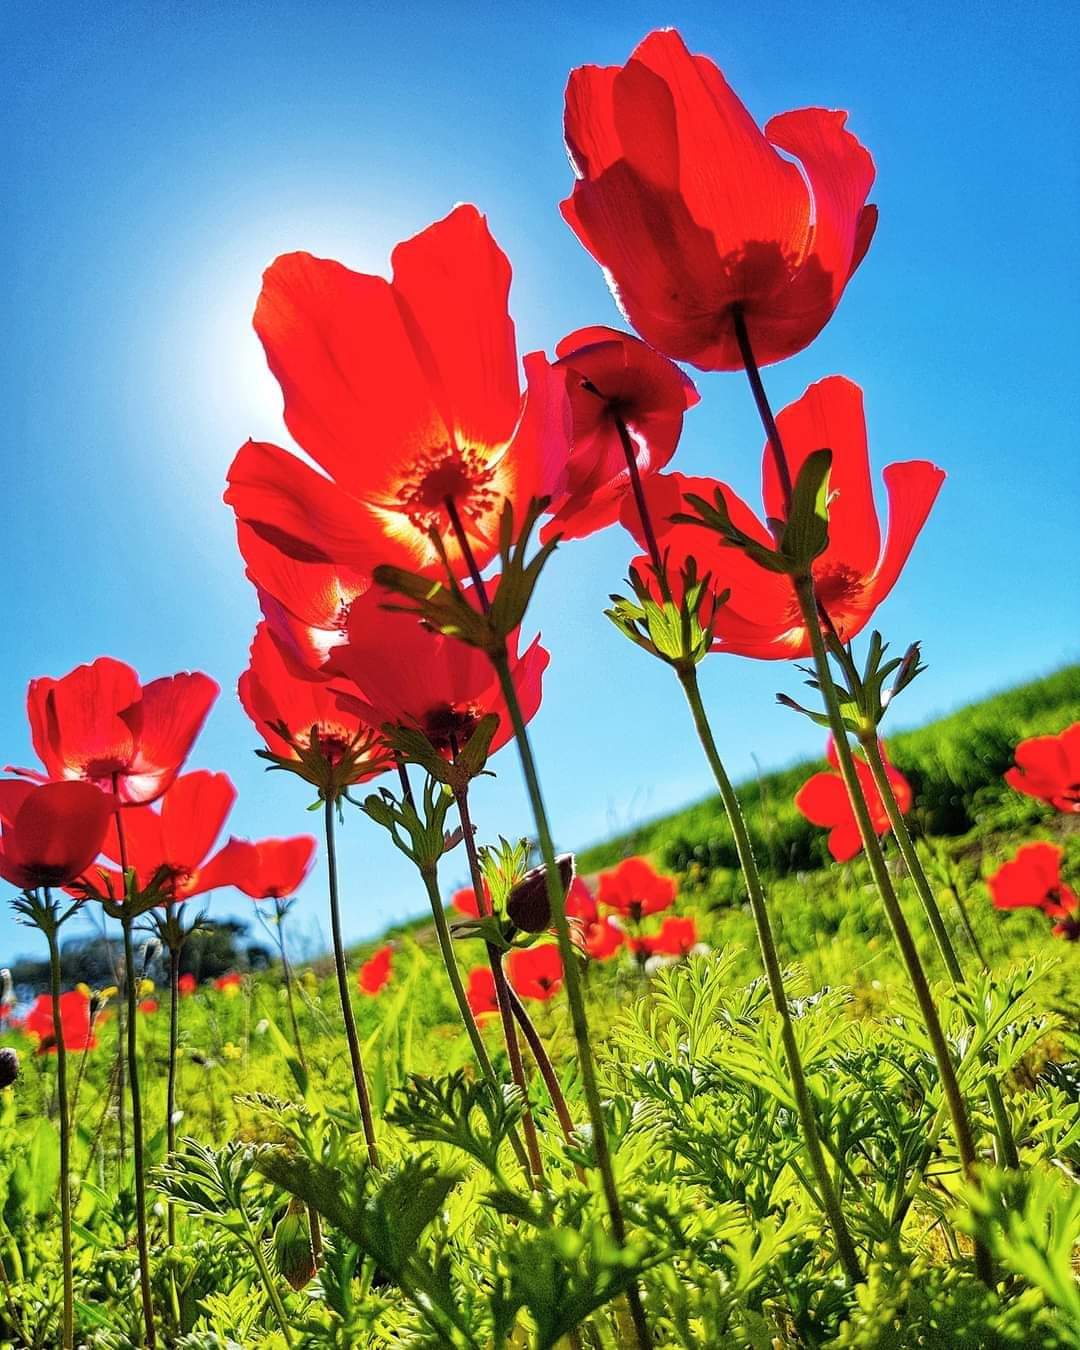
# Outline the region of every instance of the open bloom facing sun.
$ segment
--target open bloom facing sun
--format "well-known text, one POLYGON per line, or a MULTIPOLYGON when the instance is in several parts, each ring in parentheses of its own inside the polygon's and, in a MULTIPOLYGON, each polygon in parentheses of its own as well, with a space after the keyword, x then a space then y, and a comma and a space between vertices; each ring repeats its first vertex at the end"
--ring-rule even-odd
POLYGON ((675 879, 659 874, 644 857, 632 857, 600 875, 597 894, 598 901, 635 922, 639 922, 645 916, 665 910, 674 903, 678 888, 675 879))
POLYGON ((829 320, 873 236, 878 211, 865 201, 874 180, 873 159, 845 126, 846 113, 813 107, 774 116, 761 132, 712 60, 690 54, 677 31, 654 31, 642 41, 624 67, 585 66, 572 71, 566 92, 565 137, 577 181, 561 212, 582 243, 605 270, 617 303, 638 332, 659 351, 709 370, 736 370, 744 365, 734 330, 734 310, 741 309, 759 365, 780 360, 806 347, 829 320))
MULTIPOLYGON (((156 875, 164 895, 174 901, 182 901, 217 888, 234 884, 234 871, 228 845, 209 856, 236 799, 236 789, 226 774, 197 771, 180 776, 164 796, 159 809, 150 808, 124 813, 123 822, 127 864, 135 869, 138 887, 145 889, 156 875)), ((115 816, 110 823, 102 852, 116 863, 122 860, 115 816)))
POLYGON ((27 781, 4 780, 0 782, 0 877, 21 889, 65 885, 77 878, 99 855, 117 800, 88 782, 60 782, 38 785, 27 781))
MULTIPOLYGON (((817 601, 844 642, 859 634, 894 587, 945 478, 944 472, 929 461, 894 462, 883 470, 888 500, 888 530, 883 544, 871 481, 862 392, 854 382, 834 375, 811 386, 802 397, 776 417, 793 481, 807 456, 821 448, 832 449, 828 546, 812 565, 817 601)), ((672 474, 655 476, 644 488, 661 550, 670 554, 669 577, 691 556, 697 560, 700 573, 710 573, 716 591, 730 590, 729 599, 716 611, 714 649, 761 659, 794 659, 810 654, 810 641, 790 577, 765 568, 708 528, 670 521, 674 514, 691 510, 686 497, 699 496, 711 504, 719 489, 735 527, 770 549, 775 542, 768 528, 728 486, 709 479, 672 474)), ((767 446, 762 464, 765 519, 784 519, 784 501, 773 458, 767 446)), ((640 522, 627 505, 622 521, 644 548, 640 522)), ((635 564, 647 576, 646 559, 635 564)))
POLYGON ((1020 742, 1014 752, 1015 766, 1005 773, 1005 781, 1017 791, 1047 801, 1059 811, 1080 814, 1080 721, 1056 735, 1033 737, 1020 742))
POLYGON ((573 332, 558 343, 556 369, 564 374, 571 416, 570 451, 563 469, 551 486, 550 520, 540 536, 545 540, 557 534, 566 539, 583 537, 617 521, 621 503, 632 487, 626 454, 628 447, 642 479, 661 470, 671 459, 679 440, 685 411, 699 401, 695 386, 672 362, 635 337, 607 327, 595 326, 573 332))
POLYGON ((323 772, 342 777, 345 783, 360 782, 382 771, 382 759, 372 743, 374 734, 356 697, 333 682, 302 677, 289 663, 265 622, 258 626, 250 651, 249 665, 237 681, 240 702, 274 756, 296 766, 299 773, 313 749, 325 766, 309 766, 315 782, 323 772))
MULTIPOLYGON (((835 744, 830 737, 826 758, 834 771, 814 774, 797 793, 794 799, 795 806, 811 823, 829 829, 828 846, 832 857, 839 862, 850 861, 862 850, 862 843, 853 809, 839 770, 835 744)), ((862 794, 867 805, 874 830, 880 837, 890 829, 889 818, 868 764, 857 755, 854 762, 862 794)), ((880 747, 889 780, 902 814, 910 810, 913 800, 911 788, 906 778, 889 762, 883 742, 880 747)))
MULTIPOLYGON (((500 720, 489 752, 493 754, 511 739, 512 727, 496 673, 486 653, 449 636, 433 633, 412 615, 385 610, 385 593, 372 590, 353 603, 349 614, 347 643, 334 651, 333 672, 348 680, 364 718, 375 727, 391 724, 422 730, 434 747, 449 756, 466 743, 482 717, 493 712, 500 720)), ((510 672, 526 723, 532 719, 541 704, 543 674, 550 658, 537 637, 519 657, 514 636, 509 643, 510 672)))
MULTIPOLYGON (((464 205, 392 251, 392 280, 351 271, 339 263, 296 252, 278 258, 265 274, 253 322, 284 396, 285 423, 300 446, 325 472, 318 473, 278 446, 248 442, 230 467, 227 499, 238 518, 279 549, 302 561, 333 564, 367 576, 379 562, 419 571, 441 566, 429 532, 437 530, 463 574, 465 570, 453 531, 457 517, 481 568, 495 555, 499 515, 508 500, 519 519, 531 497, 545 495, 547 430, 553 418, 562 434, 562 386, 541 354, 525 359, 530 395, 522 396, 513 324, 507 311, 511 267, 475 206, 464 205)), ((268 589, 274 584, 249 557, 257 582, 268 589)))
POLYGON ((31 681, 26 699, 33 744, 46 772, 27 769, 12 770, 37 781, 77 779, 114 793, 122 806, 146 804, 160 798, 179 773, 220 689, 205 673, 183 673, 142 684, 131 666, 104 656, 57 679, 44 677, 31 681))

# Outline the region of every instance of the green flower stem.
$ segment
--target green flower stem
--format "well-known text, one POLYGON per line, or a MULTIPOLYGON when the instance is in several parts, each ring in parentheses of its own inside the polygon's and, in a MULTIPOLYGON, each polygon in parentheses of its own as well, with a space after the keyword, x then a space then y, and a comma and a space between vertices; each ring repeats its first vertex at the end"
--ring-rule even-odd
POLYGON ((295 1005, 291 963, 288 957, 284 938, 283 927, 286 911, 287 901, 275 896, 276 937, 282 968, 288 1014, 299 1063, 306 1071, 307 1063, 295 1005))
POLYGON ((147 1350, 155 1350, 156 1336, 150 1279, 142 1106, 137 1039, 137 1008, 138 978, 136 970, 132 933, 133 925, 131 918, 125 916, 121 921, 124 948, 127 1015, 127 1063, 131 1109, 132 1143, 136 1195, 137 1238, 140 1276, 140 1286, 147 1350))
MULTIPOLYGON (((488 942, 486 948, 505 1040, 512 1080, 521 1093, 524 1104, 522 1123, 531 1179, 536 1186, 543 1177, 543 1165, 535 1123, 529 1102, 527 1082, 510 1001, 510 991, 502 963, 502 955, 498 948, 488 942)), ((484 887, 469 810, 467 789, 454 789, 454 796, 459 812, 471 879, 479 913, 484 914, 484 887)))
MULTIPOLYGON (((67 1059, 60 1008, 61 986, 61 967, 57 925, 53 922, 46 930, 49 948, 53 1031, 56 1048, 60 1130, 60 1180, 63 1280, 63 1303, 62 1344, 63 1350, 72 1350, 74 1339, 72 1239, 70 1177, 70 1123, 67 1084, 67 1059)), ((46 904, 51 908, 49 893, 46 887, 46 904)))
MULTIPOLYGON (((536 827, 542 859, 545 865, 547 890, 557 935, 574 1035, 592 1132, 592 1140, 610 1218, 613 1237, 620 1247, 626 1244, 626 1227, 616 1183, 593 1057, 577 959, 565 907, 565 898, 556 860, 554 847, 533 753, 510 671, 507 653, 504 648, 491 656, 511 720, 536 827)), ((648 1350, 652 1343, 637 1285, 632 1282, 627 1295, 639 1347, 648 1350)))
MULTIPOLYGON (((889 778, 875 731, 858 737, 868 765, 889 819, 891 828, 907 870, 921 901, 950 977, 957 988, 965 986, 964 973, 931 886, 924 870, 889 778)), ((1009 1118, 997 1080, 992 1075, 987 1078, 987 1096, 995 1124, 999 1153, 999 1162, 1012 1169, 1019 1168, 1019 1157, 1009 1118)))
POLYGON ((294 1344, 287 1314, 266 1261, 259 1235, 255 1231, 250 1221, 245 1213, 244 1218, 248 1235, 248 1247, 251 1252, 286 1345, 290 1346, 294 1344))
POLYGON ((348 1045, 352 1072, 370 1164, 376 1168, 380 1167, 372 1110, 349 988, 349 981, 341 925, 334 821, 335 803, 333 797, 327 795, 324 804, 324 820, 326 841, 329 900, 334 954, 339 996, 348 1045))
POLYGON ((567 1143, 573 1143, 574 1126, 562 1088, 552 1061, 537 1027, 516 992, 510 987, 509 993, 512 1012, 520 1027, 547 1088, 563 1133, 567 1143))
MULTIPOLYGON (((169 1047, 167 1079, 166 1125, 167 1129, 167 1162, 171 1164, 176 1152, 176 1095, 179 1005, 179 952, 170 944, 169 951, 169 1047)), ((176 1225, 175 1206, 170 1198, 167 1203, 167 1242, 170 1247, 176 1244, 176 1225)))
MULTIPOLYGON (((970 1124, 949 1047, 917 948, 897 898, 861 789, 822 635, 812 576, 806 574, 793 580, 812 649, 817 678, 823 696, 840 768, 869 866, 900 952, 927 1031, 951 1119, 961 1164, 968 1178, 975 1181, 976 1154, 970 1124)), ((988 1253, 977 1244, 976 1260, 981 1278, 992 1288, 993 1276, 988 1253)))
MULTIPOLYGON (((146 1196, 142 1109, 137 1040, 137 979, 132 935, 133 919, 126 913, 121 919, 124 955, 124 978, 126 998, 126 1047, 132 1122, 132 1141, 136 1199, 137 1238, 141 1297, 147 1349, 153 1350, 156 1345, 156 1335, 150 1276, 146 1207, 146 1196)), ((120 864, 126 893, 128 873, 128 860, 122 808, 118 807, 115 814, 120 864)), ((114 795, 118 787, 118 775, 113 774, 114 795)))
POLYGON ((751 906, 766 976, 775 1009, 780 1018, 782 1039, 805 1148, 819 1193, 820 1202, 833 1233, 839 1259, 851 1284, 861 1283, 863 1275, 833 1179, 828 1170, 817 1125, 815 1109, 803 1065, 788 1001, 764 892, 739 800, 721 759, 701 697, 695 666, 676 670, 688 702, 699 739, 711 769, 731 826, 751 906))

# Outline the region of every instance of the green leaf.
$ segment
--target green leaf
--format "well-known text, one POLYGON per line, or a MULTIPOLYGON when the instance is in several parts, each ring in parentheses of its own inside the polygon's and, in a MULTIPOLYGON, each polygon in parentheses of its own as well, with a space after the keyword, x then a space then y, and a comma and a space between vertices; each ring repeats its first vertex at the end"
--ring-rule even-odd
POLYGON ((794 488, 788 518, 781 541, 781 551, 796 569, 804 571, 828 546, 828 516, 829 482, 832 460, 832 450, 820 449, 808 455, 801 468, 794 488))

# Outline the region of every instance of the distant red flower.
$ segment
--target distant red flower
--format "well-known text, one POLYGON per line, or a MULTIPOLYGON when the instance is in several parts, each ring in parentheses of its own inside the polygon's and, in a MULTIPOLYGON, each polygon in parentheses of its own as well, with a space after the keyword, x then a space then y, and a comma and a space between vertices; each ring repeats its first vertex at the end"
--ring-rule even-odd
MULTIPOLYGON (((372 725, 392 724, 420 729, 437 749, 450 757, 454 745, 463 746, 483 716, 495 712, 500 720, 489 752, 493 754, 512 738, 512 727, 495 671, 487 654, 452 637, 431 632, 412 615, 384 610, 385 593, 373 590, 354 602, 349 612, 347 644, 334 650, 333 671, 355 685, 365 716, 372 725)), ((526 723, 536 714, 542 698, 542 677, 550 658, 537 637, 520 658, 516 653, 516 639, 510 642, 510 671, 526 723)))
POLYGON ((241 519, 278 548, 301 561, 331 563, 367 576, 379 561, 422 570, 441 566, 428 531, 436 527, 454 563, 462 563, 446 502, 452 501, 481 568, 495 555, 499 517, 505 500, 512 502, 519 519, 530 497, 544 495, 544 443, 549 401, 560 392, 542 355, 525 359, 530 395, 521 396, 514 330, 507 308, 511 268, 475 207, 461 204, 445 218, 393 249, 391 282, 302 252, 280 256, 265 273, 253 322, 284 395, 286 424, 300 446, 330 477, 318 473, 278 446, 248 442, 231 466, 226 500, 241 519))
POLYGON ((219 991, 226 992, 230 991, 238 992, 242 984, 242 976, 239 972, 229 971, 214 979, 213 984, 215 989, 219 991))
MULTIPOLYGON (((889 507, 889 528, 882 546, 872 488, 861 389, 847 379, 834 375, 811 386, 802 397, 779 413, 777 420, 793 480, 809 454, 825 446, 833 451, 828 547, 812 566, 818 600, 842 640, 848 641, 861 631, 895 585, 944 480, 944 472, 926 460, 889 464, 884 471, 889 507)), ((688 556, 697 558, 700 573, 711 572, 715 587, 731 594, 716 614, 714 649, 761 659, 795 659, 810 654, 810 643, 791 578, 763 567, 703 526, 670 523, 672 514, 690 509, 685 497, 696 494, 712 504, 717 489, 721 490, 734 525, 759 543, 774 546, 769 530, 728 486, 709 479, 694 479, 675 474, 653 477, 644 489, 661 550, 670 552, 669 573, 674 574, 688 556)), ((772 455, 766 447, 763 465, 765 518, 784 519, 784 503, 772 455)), ((639 521, 628 505, 621 518, 644 548, 639 521)), ((636 566, 641 575, 649 575, 641 560, 636 566)))
POLYGON ((622 501, 632 487, 619 425, 625 428, 639 473, 644 478, 659 471, 673 456, 681 433, 684 412, 699 400, 695 387, 676 365, 636 338, 607 327, 594 326, 571 333, 558 344, 556 368, 565 374, 572 421, 571 448, 564 470, 552 485, 551 521, 542 530, 544 540, 558 533, 565 539, 582 537, 617 522, 622 501))
MULTIPOLYGON (((59 1002, 62 1040, 65 1050, 82 1051, 96 1048, 97 1042, 92 1029, 89 997, 79 989, 61 994, 59 1002)), ((54 1027, 51 995, 40 994, 22 1022, 22 1030, 38 1039, 38 1054, 56 1053, 57 1049, 54 1027)))
POLYGON ((568 917, 592 923, 598 919, 598 910, 596 900, 589 888, 580 876, 574 876, 566 893, 565 900, 565 910, 568 917))
POLYGON ((30 681, 27 704, 34 748, 46 770, 44 775, 30 769, 12 770, 36 781, 82 779, 115 794, 122 805, 142 805, 158 799, 176 778, 219 691, 218 684, 202 673, 183 673, 141 685, 135 670, 123 663, 103 656, 57 680, 45 677, 30 681))
POLYGON ((1020 742, 1013 753, 1017 766, 1004 773, 1005 781, 1017 791, 1047 801, 1061 812, 1080 813, 1080 721, 1055 735, 1033 737, 1020 742))
POLYGON ((177 982, 177 986, 178 992, 181 997, 187 997, 192 995, 196 992, 198 983, 194 974, 186 972, 180 975, 177 982))
POLYGON ((1 780, 0 785, 0 877, 22 889, 64 885, 76 879, 94 860, 100 852, 117 800, 86 782, 59 782, 40 785, 21 780, 1 780))
POLYGON ((631 939, 631 946, 634 951, 645 956, 662 955, 685 957, 697 943, 696 925, 693 918, 670 916, 664 920, 657 934, 631 939))
POLYGON ((368 960, 361 965, 358 972, 358 984, 362 993, 369 995, 377 995, 391 979, 392 947, 388 945, 382 947, 368 960))
MULTIPOLYGON (((846 862, 858 855, 862 848, 857 822, 842 778, 839 773, 835 745, 830 737, 826 756, 836 772, 820 772, 811 776, 795 796, 794 805, 811 823, 829 829, 828 845, 830 853, 837 862, 846 862)), ((856 754, 855 768, 875 832, 880 836, 890 829, 887 813, 868 764, 856 754)), ((912 806, 912 791, 906 778, 889 762, 883 742, 881 748, 887 773, 902 814, 906 814, 912 806)))
POLYGON ((316 840, 310 836, 298 836, 287 838, 269 838, 253 842, 231 838, 223 851, 235 887, 255 900, 289 897, 298 889, 310 871, 316 848, 316 840))
POLYGON ((608 917, 584 923, 582 930, 582 938, 585 951, 591 960, 604 961, 614 956, 626 944, 626 935, 612 918, 608 917))
POLYGON ((159 1011, 160 1005, 157 999, 149 998, 139 1002, 137 1006, 139 1012, 143 1014, 152 1014, 159 1011))
MULTIPOLYGON (((322 753, 332 765, 340 765, 364 746, 371 733, 357 698, 338 684, 302 677, 289 663, 264 622, 259 624, 251 647, 249 665, 237 682, 240 702, 273 754, 299 763, 301 752, 310 748, 313 734, 322 753)), ((353 782, 362 781, 382 771, 383 764, 369 756, 358 766, 353 782)))
MULTIPOLYGON (((470 917, 479 917, 479 911, 475 891, 471 885, 456 890, 451 897, 451 904, 453 908, 463 915, 470 917)), ((484 881, 483 892, 490 913, 491 901, 490 890, 484 881)))
POLYGON ((762 133, 710 59, 690 54, 678 32, 668 29, 647 35, 624 67, 584 66, 572 72, 566 92, 565 135, 577 181, 561 212, 584 246, 604 268, 617 303, 640 334, 660 351, 708 370, 736 370, 743 366, 733 329, 733 310, 742 309, 759 364, 778 361, 806 347, 827 323, 870 244, 877 221, 876 207, 864 203, 875 177, 872 158, 845 126, 847 113, 811 108, 773 116, 762 133))
POLYGON ((1060 866, 1064 853, 1062 848, 1048 842, 1035 842, 1021 846, 1014 859, 1002 865, 987 881, 994 906, 1000 909, 1037 908, 1053 919, 1065 919, 1077 911, 1079 902, 1076 893, 1060 879, 1060 866))
POLYGON ((678 888, 674 878, 658 874, 644 857, 632 857, 618 864, 615 868, 600 874, 597 895, 598 902, 638 923, 644 916, 666 910, 674 902, 678 888))
POLYGON ((468 973, 467 999, 474 1018, 498 1012, 498 1003, 496 994, 494 976, 489 965, 472 968, 468 973))
POLYGON ((559 991, 563 978, 563 969, 558 947, 552 943, 538 946, 512 950, 507 957, 507 970, 509 982, 520 997, 545 1001, 550 999, 559 991))
MULTIPOLYGON (((126 812, 122 818, 127 864, 135 869, 138 885, 144 889, 163 868, 166 874, 158 883, 174 900, 182 901, 217 888, 235 884, 234 859, 228 845, 209 856, 236 798, 236 789, 226 774, 197 771, 177 777, 158 807, 126 812)), ((116 863, 122 859, 115 815, 106 834, 103 852, 116 863)))

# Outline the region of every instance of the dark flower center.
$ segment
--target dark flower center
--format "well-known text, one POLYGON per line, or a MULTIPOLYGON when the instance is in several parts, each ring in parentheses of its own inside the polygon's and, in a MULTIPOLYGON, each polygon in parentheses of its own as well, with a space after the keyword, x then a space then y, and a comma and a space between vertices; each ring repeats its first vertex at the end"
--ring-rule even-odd
POLYGON ((408 516, 415 527, 426 532, 432 527, 445 525, 445 501, 453 500, 461 515, 477 521, 497 507, 497 494, 490 488, 496 472, 476 449, 446 443, 425 451, 419 456, 403 479, 397 493, 396 507, 408 516))
POLYGON ((474 706, 451 705, 447 703, 430 709, 422 719, 422 730, 434 746, 441 751, 457 752, 468 741, 482 715, 481 709, 474 706))

